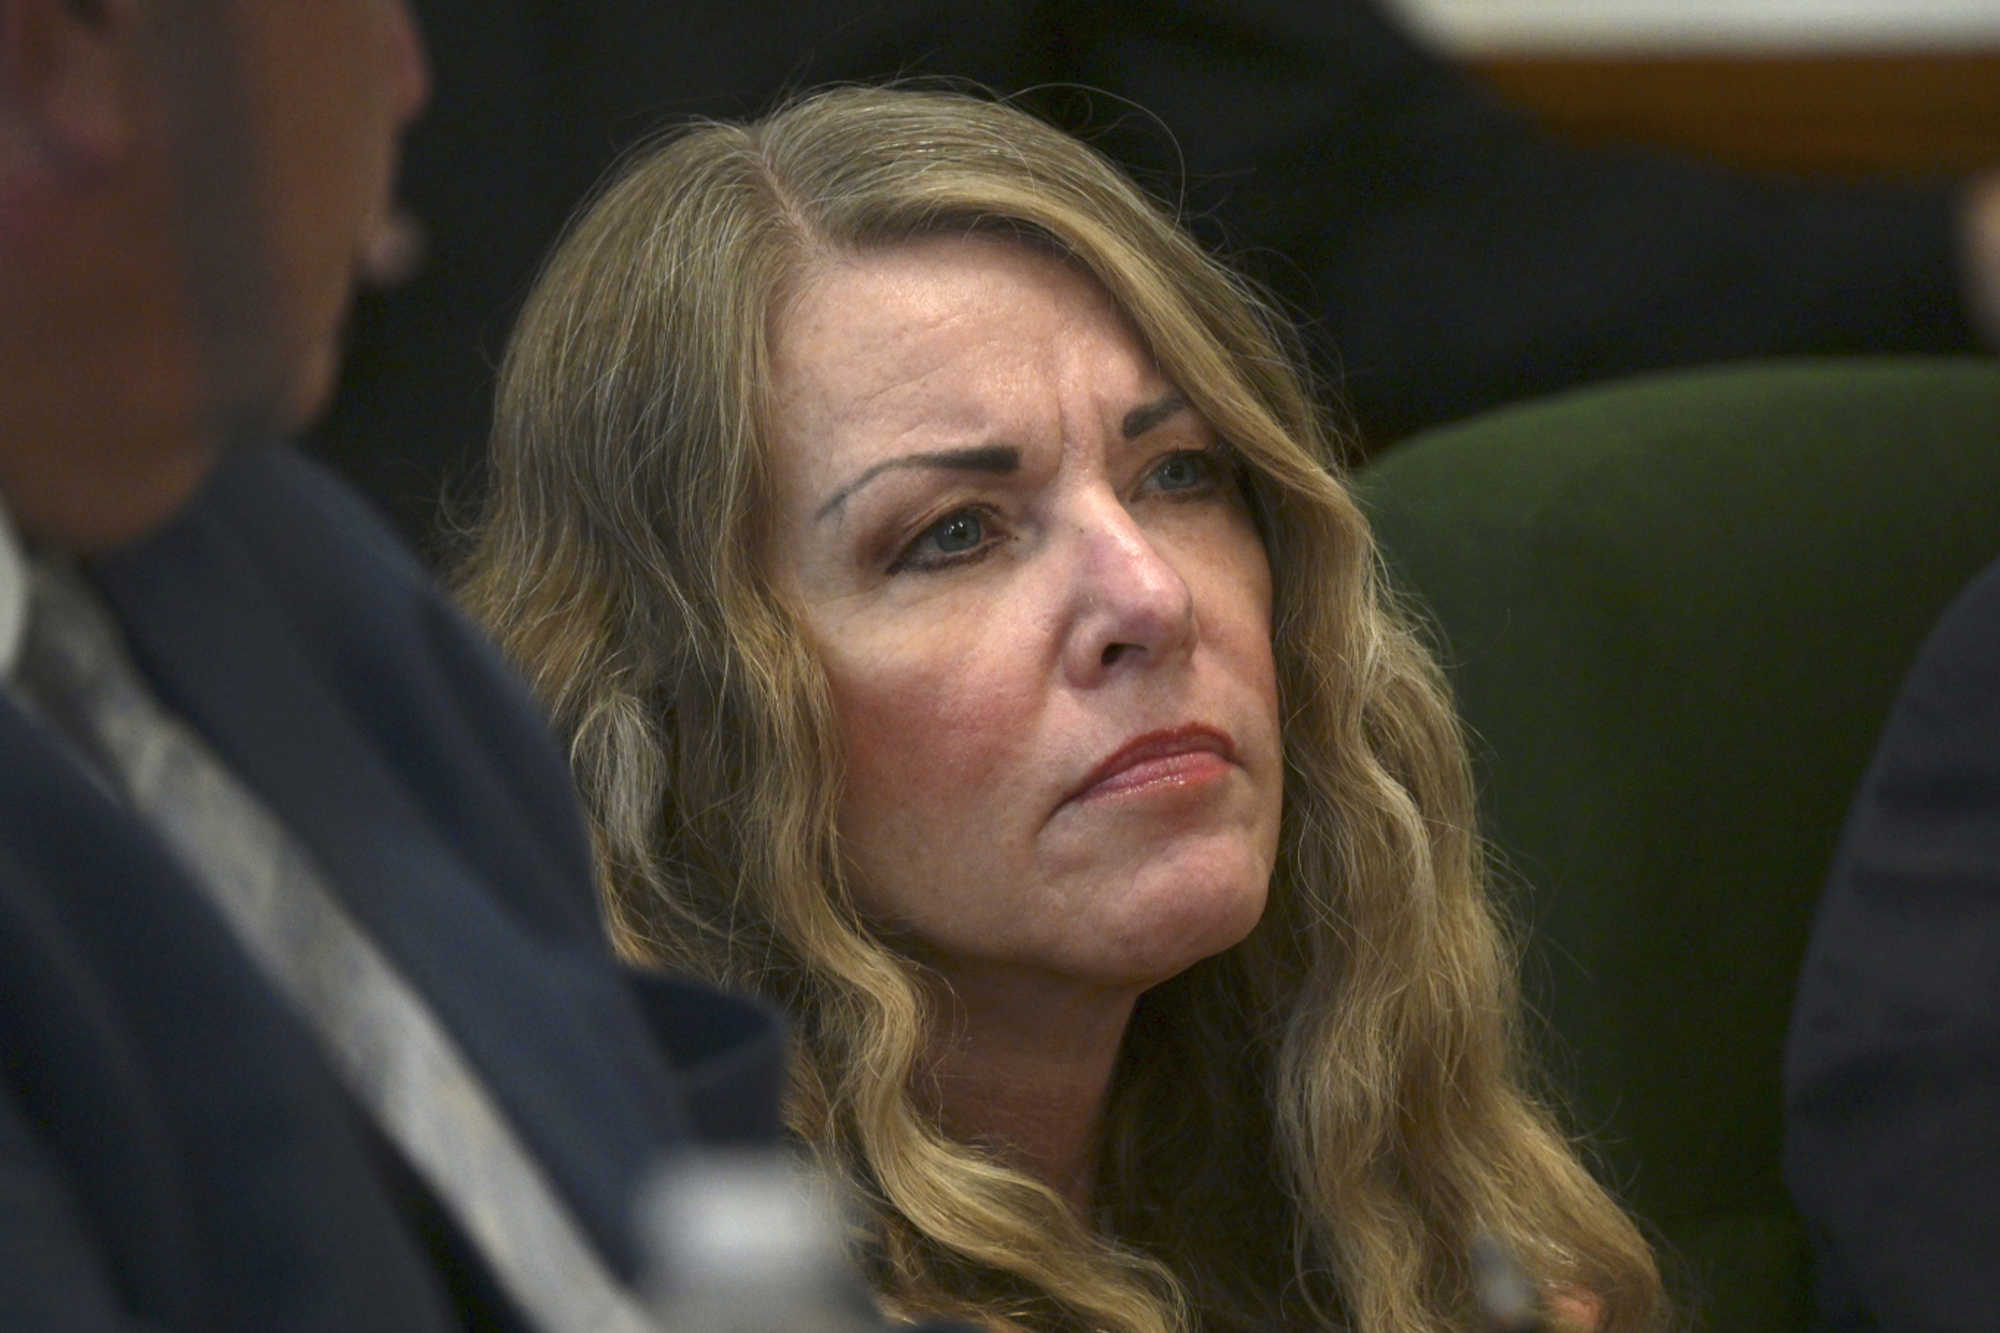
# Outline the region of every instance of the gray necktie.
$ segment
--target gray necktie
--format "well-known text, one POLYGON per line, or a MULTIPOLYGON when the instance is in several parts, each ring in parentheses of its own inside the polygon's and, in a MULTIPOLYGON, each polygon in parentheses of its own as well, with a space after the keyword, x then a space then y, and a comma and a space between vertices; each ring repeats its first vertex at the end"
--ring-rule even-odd
POLYGON ((630 1292, 610 1273, 429 1004, 349 914, 308 852, 187 725, 158 702, 131 661, 113 617, 89 585, 67 565, 37 558, 33 564, 31 613, 17 684, 95 767, 97 777, 157 831, 268 978, 306 1017, 334 1068, 481 1251, 500 1285, 543 1333, 648 1333, 656 1327, 630 1292))

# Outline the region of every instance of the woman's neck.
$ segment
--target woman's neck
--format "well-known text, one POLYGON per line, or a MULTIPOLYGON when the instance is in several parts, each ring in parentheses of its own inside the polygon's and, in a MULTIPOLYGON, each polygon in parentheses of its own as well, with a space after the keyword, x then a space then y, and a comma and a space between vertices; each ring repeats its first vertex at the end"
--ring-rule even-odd
POLYGON ((959 975, 939 997, 942 1013, 927 1061, 942 1126, 955 1138, 988 1146, 1062 1196, 1081 1213, 1089 1211, 1112 1073, 1137 993, 959 975))

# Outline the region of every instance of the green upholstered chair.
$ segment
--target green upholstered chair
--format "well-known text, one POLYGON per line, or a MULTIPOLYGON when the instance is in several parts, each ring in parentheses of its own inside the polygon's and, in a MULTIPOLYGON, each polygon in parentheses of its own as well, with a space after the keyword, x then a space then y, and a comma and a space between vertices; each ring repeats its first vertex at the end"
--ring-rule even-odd
POLYGON ((1837 833, 1889 705, 1923 635, 1952 595, 2000 551, 2000 367, 1963 359, 1775 361, 1632 380, 1511 408, 1409 439, 1358 475, 1395 579, 1435 629, 1473 738, 1485 823, 1515 915, 1529 930, 1525 986, 1544 1023, 1544 1067, 1619 1191, 1666 1243, 1698 1325, 1724 1332, 1800 1328, 1807 1314, 1810 1254, 1781 1182, 1781 1060, 1795 974, 1837 833))

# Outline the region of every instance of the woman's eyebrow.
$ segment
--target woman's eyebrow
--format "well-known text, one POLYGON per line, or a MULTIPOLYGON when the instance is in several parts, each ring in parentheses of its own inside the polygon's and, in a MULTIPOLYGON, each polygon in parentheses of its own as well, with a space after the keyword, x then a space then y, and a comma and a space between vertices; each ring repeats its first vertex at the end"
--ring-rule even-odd
POLYGON ((1183 394, 1175 389, 1150 403, 1144 404, 1129 411, 1121 422, 1121 434, 1126 441, 1136 439, 1171 417, 1191 406, 1183 394))
POLYGON ((963 449, 909 454, 875 463, 825 502, 815 514, 815 521, 822 520, 841 507, 850 496, 884 472, 912 468, 930 468, 954 471, 966 471, 1005 475, 1019 471, 1021 451, 1011 446, 983 446, 963 449))

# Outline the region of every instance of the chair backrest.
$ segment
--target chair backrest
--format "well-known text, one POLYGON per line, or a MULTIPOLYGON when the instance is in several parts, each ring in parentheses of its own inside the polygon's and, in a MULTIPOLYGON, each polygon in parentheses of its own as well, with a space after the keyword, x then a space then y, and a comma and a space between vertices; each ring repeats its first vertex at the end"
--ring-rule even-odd
POLYGON ((1710 1329, 1802 1327, 1810 1262, 1780 1177, 1781 1055, 1797 967, 1838 830, 1891 701, 1923 635, 1951 596, 2000 550, 2000 367, 1979 360, 1899 359, 1770 362, 1648 377, 1510 408, 1406 441, 1357 477, 1395 578, 1434 626, 1474 740, 1485 828, 1530 941, 1524 967, 1529 998, 1546 1022, 1544 1066, 1625 1199, 1679 1252, 1710 1329))

